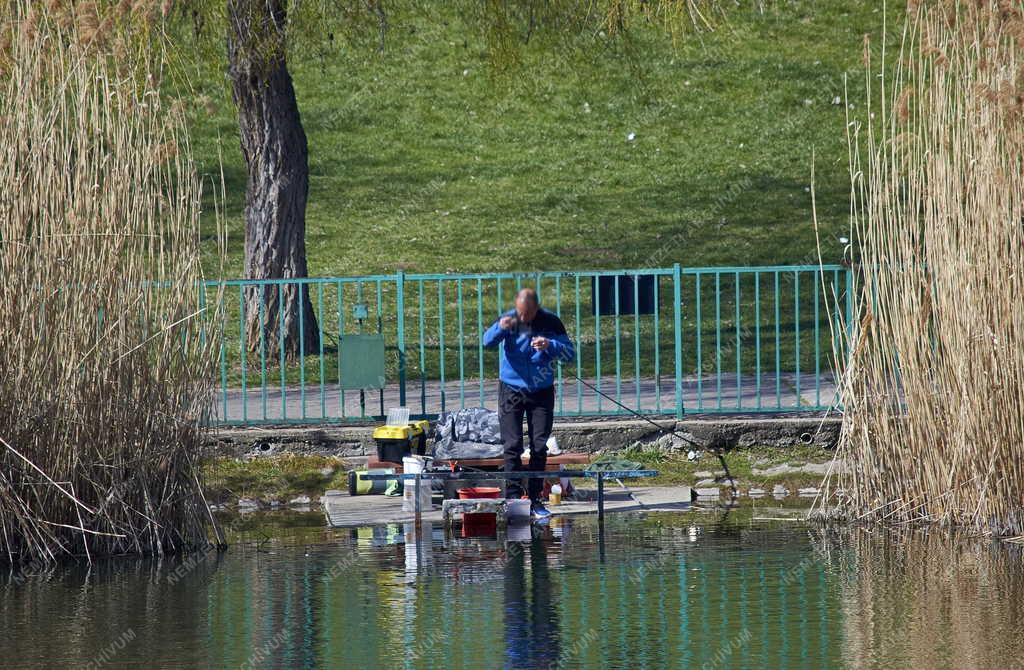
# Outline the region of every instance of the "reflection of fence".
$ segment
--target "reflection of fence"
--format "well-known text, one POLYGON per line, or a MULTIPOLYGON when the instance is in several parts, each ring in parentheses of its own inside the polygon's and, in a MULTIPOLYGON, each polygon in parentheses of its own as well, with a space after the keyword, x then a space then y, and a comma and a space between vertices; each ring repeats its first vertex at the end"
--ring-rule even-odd
POLYGON ((414 415, 431 416, 446 409, 495 404, 499 352, 482 348, 481 335, 502 310, 510 308, 516 291, 525 286, 537 287, 543 307, 560 315, 577 347, 577 359, 556 372, 557 412, 563 416, 623 415, 627 411, 593 390, 592 386, 622 405, 656 414, 680 416, 685 413, 774 412, 824 409, 836 402, 832 370, 833 344, 848 308, 852 275, 840 266, 788 266, 684 269, 677 265, 671 268, 606 271, 464 274, 404 274, 294 280, 236 280, 208 283, 207 294, 222 288, 220 380, 214 421, 223 424, 326 422, 381 417, 389 406, 409 405, 414 415), (284 321, 246 326, 246 292, 267 284, 294 287, 309 297, 317 323, 307 324, 302 310, 297 310, 299 338, 317 336, 318 350, 299 359, 285 356, 275 342, 285 332, 284 321), (357 333, 382 335, 386 347, 384 388, 361 391, 348 390, 341 371, 349 367, 340 338, 357 333))
MULTIPOLYGON (((938 552, 923 553, 875 530, 878 555, 865 565, 843 529, 813 530, 791 522, 753 522, 738 509, 723 520, 678 514, 652 519, 610 518, 602 563, 596 520, 565 514, 549 535, 526 541, 484 538, 440 540, 441 528, 426 523, 418 537, 413 522, 331 532, 329 543, 310 545, 308 528, 280 543, 269 558, 208 553, 175 585, 168 578, 184 558, 174 557, 144 571, 110 563, 107 597, 81 599, 91 616, 81 622, 90 639, 67 645, 47 644, 65 632, 66 620, 36 614, 67 606, 67 591, 53 583, 56 570, 27 580, 37 605, 14 612, 15 572, 3 573, 5 620, 18 628, 3 641, 8 658, 35 658, 37 667, 84 667, 118 631, 144 630, 105 667, 182 667, 184 657, 194 666, 230 668, 303 667, 432 669, 477 667, 575 669, 614 668, 716 670, 915 667, 920 659, 932 662, 928 667, 976 667, 975 659, 1010 659, 1003 670, 1015 670, 1024 648, 1021 634, 1024 571, 1009 545, 975 541, 976 554, 956 553, 943 567, 938 552), (158 645, 139 621, 150 621, 154 630, 174 630, 180 642, 158 645), (1003 554, 999 573, 989 573, 990 556, 1003 554)), ((263 540, 262 528, 248 516, 227 537, 239 554, 263 540)), ((916 537, 930 541, 941 533, 917 533, 916 537)))

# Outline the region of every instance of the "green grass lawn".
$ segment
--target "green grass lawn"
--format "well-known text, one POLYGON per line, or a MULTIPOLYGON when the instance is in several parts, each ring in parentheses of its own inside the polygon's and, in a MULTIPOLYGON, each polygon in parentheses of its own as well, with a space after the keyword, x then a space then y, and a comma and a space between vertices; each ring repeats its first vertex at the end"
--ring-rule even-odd
POLYGON ((207 494, 213 502, 233 501, 244 497, 269 500, 274 499, 287 503, 289 499, 304 494, 317 498, 327 489, 347 489, 346 464, 337 458, 313 455, 285 455, 280 457, 245 460, 228 458, 209 458, 204 463, 204 481, 207 494))
MULTIPOLYGON (((858 108, 863 97, 862 35, 879 36, 883 18, 877 2, 773 2, 760 14, 748 3, 732 11, 714 33, 672 44, 659 30, 638 26, 628 42, 595 35, 580 36, 566 56, 524 46, 522 66, 503 73, 490 66, 478 31, 441 9, 429 16, 393 14, 385 53, 339 41, 335 47, 295 54, 291 66, 310 149, 311 182, 307 220, 307 243, 311 275, 346 275, 393 272, 545 270, 636 267, 738 265, 816 262, 809 187, 814 154, 819 216, 825 227, 826 262, 840 258, 837 241, 848 211, 844 104, 834 105, 848 74, 851 99, 858 108)), ((240 276, 243 238, 242 213, 245 179, 234 112, 219 50, 213 51, 198 76, 189 116, 197 159, 204 173, 215 173, 221 154, 227 190, 228 276, 240 276)))

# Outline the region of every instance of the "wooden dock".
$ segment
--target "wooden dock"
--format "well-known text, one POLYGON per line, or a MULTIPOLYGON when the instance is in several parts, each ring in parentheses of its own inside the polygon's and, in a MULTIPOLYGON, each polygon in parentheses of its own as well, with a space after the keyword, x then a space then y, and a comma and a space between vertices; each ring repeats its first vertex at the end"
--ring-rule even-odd
MULTIPOLYGON (((324 496, 323 505, 329 526, 341 528, 409 522, 415 521, 415 512, 402 511, 402 497, 391 497, 380 495, 351 496, 345 491, 328 491, 324 496)), ((687 486, 657 487, 632 487, 627 490, 617 488, 610 482, 605 491, 605 513, 685 511, 691 509, 691 488, 687 486)), ((588 496, 583 500, 567 500, 558 505, 546 506, 553 515, 584 514, 597 514, 596 492, 589 490, 577 490, 582 495, 588 496)), ((421 517, 423 521, 441 523, 442 517, 440 501, 435 496, 435 503, 430 511, 424 510, 421 517)))

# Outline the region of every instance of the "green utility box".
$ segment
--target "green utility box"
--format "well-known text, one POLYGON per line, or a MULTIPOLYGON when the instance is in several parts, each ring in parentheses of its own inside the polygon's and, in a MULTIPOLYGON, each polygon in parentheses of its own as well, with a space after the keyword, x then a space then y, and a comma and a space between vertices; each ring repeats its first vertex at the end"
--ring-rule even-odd
POLYGON ((356 335, 343 335, 340 340, 340 366, 341 388, 346 390, 381 389, 385 384, 385 347, 383 335, 379 334, 356 335))

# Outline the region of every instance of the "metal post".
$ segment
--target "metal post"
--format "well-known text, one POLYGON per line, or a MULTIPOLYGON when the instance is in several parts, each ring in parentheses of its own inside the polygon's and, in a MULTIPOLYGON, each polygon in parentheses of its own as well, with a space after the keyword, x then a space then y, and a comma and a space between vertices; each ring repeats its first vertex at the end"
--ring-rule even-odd
POLYGON ((399 403, 399 406, 406 407, 406 366, 404 304, 404 271, 398 271, 395 276, 396 288, 396 324, 397 332, 396 341, 398 356, 399 403))
POLYGON ((461 278, 456 281, 457 298, 458 338, 459 366, 459 393, 460 401, 459 405, 460 409, 465 407, 465 374, 464 319, 463 292, 463 281, 461 278))
POLYGON ((228 398, 227 365, 225 327, 226 318, 225 313, 224 294, 227 289, 222 287, 218 291, 216 315, 220 323, 219 327, 220 339, 219 348, 221 376, 221 386, 223 405, 223 414, 221 418, 221 423, 229 421, 228 408, 228 398))
POLYGON ((422 512, 421 505, 421 474, 416 472, 415 479, 415 488, 414 492, 415 498, 415 516, 416 524, 419 525, 421 521, 421 516, 422 512))
MULTIPOLYGON (((385 339, 383 328, 383 305, 382 286, 383 282, 379 277, 376 281, 376 303, 377 325, 377 334, 380 335, 382 340, 385 339)), ((385 404, 385 388, 384 379, 380 379, 380 387, 378 391, 379 403, 379 411, 382 416, 386 415, 385 404)))
MULTIPOLYGON (((679 264, 675 263, 673 267, 673 307, 674 329, 675 367, 675 383, 676 417, 682 419, 684 412, 682 390, 682 326, 681 303, 681 269, 679 264)), ((602 480, 599 476, 599 487, 602 480)))
POLYGON ((264 420, 268 419, 267 412, 268 393, 267 384, 266 340, 266 333, 265 309, 264 305, 266 301, 267 287, 260 285, 260 299, 258 305, 258 315, 260 327, 259 340, 260 361, 261 369, 261 397, 262 419, 264 420))
POLYGON ((438 293, 438 358, 440 381, 440 411, 444 412, 446 408, 445 354, 445 322, 444 318, 445 306, 444 298, 445 298, 444 280, 439 278, 437 281, 438 293))
POLYGON ((715 357, 716 381, 716 409, 720 411, 722 408, 722 392, 721 388, 722 380, 722 372, 721 319, 721 271, 716 271, 714 276, 715 278, 715 344, 716 348, 715 357))
MULTIPOLYGON (((323 327, 324 309, 324 285, 322 281, 317 282, 318 305, 317 324, 318 324, 319 364, 320 398, 321 410, 321 419, 327 419, 326 406, 326 390, 325 381, 326 367, 324 353, 324 331, 323 327)), ((265 381, 263 385, 265 391, 265 381)))
POLYGON ((598 472, 597 478, 598 500, 598 520, 599 542, 599 559, 602 564, 605 560, 604 515, 604 476, 602 472, 598 472))
POLYGON ((337 283, 337 325, 338 335, 337 358, 337 384, 339 391, 339 418, 344 419, 346 414, 345 391, 343 387, 342 370, 342 355, 344 335, 344 284, 340 279, 337 283))
POLYGON ((286 383, 286 348, 284 345, 285 340, 284 297, 284 283, 278 283, 278 296, 277 309, 279 321, 279 334, 278 341, 280 382, 281 390, 281 416, 282 420, 287 420, 286 383))
POLYGON ((846 328, 847 348, 844 354, 849 355, 852 350, 851 341, 854 335, 853 312, 853 296, 854 276, 852 268, 847 268, 845 274, 846 293, 845 298, 845 312, 846 328))
POLYGON ((303 282, 296 282, 299 308, 299 351, 298 360, 299 364, 301 417, 304 421, 307 417, 306 410, 306 390, 305 367, 306 354, 305 350, 304 301, 303 282))
POLYGON ((796 397, 795 408, 799 408, 802 404, 801 386, 800 345, 800 313, 799 290, 799 270, 794 271, 794 322, 795 344, 795 387, 796 397))
POLYGON ((239 305, 240 311, 239 334, 239 344, 241 383, 242 415, 242 420, 243 424, 248 424, 247 401, 246 356, 246 326, 245 303, 245 286, 239 286, 239 305))

